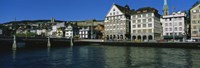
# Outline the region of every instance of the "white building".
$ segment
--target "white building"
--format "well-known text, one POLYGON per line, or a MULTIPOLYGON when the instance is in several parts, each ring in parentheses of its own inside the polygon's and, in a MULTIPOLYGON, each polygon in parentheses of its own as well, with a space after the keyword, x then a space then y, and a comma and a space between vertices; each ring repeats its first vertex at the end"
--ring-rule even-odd
POLYGON ((116 39, 121 40, 125 40, 127 37, 124 35, 129 34, 130 36, 130 23, 129 19, 130 21, 130 16, 133 11, 131 10, 130 9, 128 5, 124 6, 120 6, 116 4, 113 4, 111 8, 105 17, 104 25, 105 27, 105 36, 107 39, 108 40, 118 40, 116 39))
POLYGON ((164 15, 161 19, 163 30, 163 34, 162 34, 164 39, 173 39, 173 35, 174 37, 174 39, 183 39, 183 35, 184 37, 187 33, 186 34, 187 30, 186 24, 187 26, 186 21, 186 13, 184 12, 178 11, 180 12, 173 12, 172 14, 168 15, 164 15))
POLYGON ((90 38, 89 37, 89 27, 81 27, 83 28, 79 29, 79 38, 84 39, 90 38))
POLYGON ((161 38, 162 28, 160 20, 160 14, 159 16, 158 12, 155 8, 145 7, 143 8, 141 8, 135 11, 131 16, 131 39, 134 40, 138 40, 142 41, 147 40, 159 40, 161 38))
POLYGON ((53 24, 52 29, 49 33, 50 36, 53 37, 63 37, 64 32, 63 34, 63 28, 65 27, 65 23, 56 23, 56 25, 54 25, 53 24))
POLYGON ((3 30, 1 28, 0 30, 0 35, 4 34, 3 33, 3 30))
POLYGON ((39 35, 46 36, 47 32, 46 29, 44 29, 38 30, 40 29, 36 30, 36 34, 39 35))
POLYGON ((68 38, 73 37, 73 28, 70 24, 69 26, 65 28, 65 37, 68 38))

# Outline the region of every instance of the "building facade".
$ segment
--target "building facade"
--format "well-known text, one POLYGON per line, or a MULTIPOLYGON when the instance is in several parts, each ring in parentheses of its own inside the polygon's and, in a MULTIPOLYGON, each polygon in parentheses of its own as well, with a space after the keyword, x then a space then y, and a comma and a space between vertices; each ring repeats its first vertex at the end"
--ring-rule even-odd
POLYGON ((73 28, 70 24, 69 26, 65 28, 65 36, 66 38, 70 38, 73 37, 73 28))
POLYGON ((190 18, 191 32, 191 39, 198 41, 200 41, 200 10, 199 6, 200 8, 200 3, 199 2, 193 5, 193 6, 190 10, 190 18))
POLYGON ((161 19, 163 30, 163 34, 162 34, 164 39, 170 39, 168 40, 173 39, 180 39, 180 40, 184 39, 184 35, 186 38, 186 34, 188 34, 187 31, 188 31, 187 27, 186 18, 186 13, 184 12, 178 11, 180 12, 173 12, 172 14, 168 15, 163 15, 162 19, 161 19))
POLYGON ((160 19, 160 15, 159 15, 157 10, 153 8, 147 7, 143 7, 145 8, 141 8, 135 11, 131 16, 131 40, 138 40, 143 41, 147 40, 148 41, 155 40, 159 40, 161 37, 162 29, 160 19))
POLYGON ((124 6, 125 7, 121 6, 117 5, 118 4, 113 4, 110 10, 105 17, 104 25, 105 27, 105 35, 104 33, 106 40, 124 40, 129 38, 125 35, 129 35, 130 33, 130 20, 129 22, 130 18, 130 14, 134 11, 131 11, 128 5, 124 6))
POLYGON ((88 39, 89 37, 89 27, 81 27, 79 30, 79 38, 82 39, 88 39))

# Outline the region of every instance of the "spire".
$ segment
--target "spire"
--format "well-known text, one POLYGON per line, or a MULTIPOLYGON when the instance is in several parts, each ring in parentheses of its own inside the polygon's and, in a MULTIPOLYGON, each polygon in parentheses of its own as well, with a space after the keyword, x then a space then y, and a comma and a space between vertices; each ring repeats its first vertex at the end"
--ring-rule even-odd
POLYGON ((128 9, 130 9, 128 5, 126 4, 124 7, 128 9))
POLYGON ((164 0, 164 5, 167 5, 167 0, 164 0))
POLYGON ((163 16, 166 15, 168 15, 169 11, 168 13, 168 9, 167 0, 164 0, 163 12, 163 16))

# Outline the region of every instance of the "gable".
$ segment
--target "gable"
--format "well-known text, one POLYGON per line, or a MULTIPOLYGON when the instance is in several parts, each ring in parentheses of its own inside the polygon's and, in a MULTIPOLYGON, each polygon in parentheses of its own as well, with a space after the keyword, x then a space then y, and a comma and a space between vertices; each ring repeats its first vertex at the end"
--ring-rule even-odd
POLYGON ((191 10, 195 10, 200 9, 200 4, 196 5, 195 7, 191 8, 191 10))
POLYGON ((119 9, 119 7, 118 9, 116 5, 113 5, 107 14, 106 17, 119 15, 123 15, 125 13, 122 13, 119 9))

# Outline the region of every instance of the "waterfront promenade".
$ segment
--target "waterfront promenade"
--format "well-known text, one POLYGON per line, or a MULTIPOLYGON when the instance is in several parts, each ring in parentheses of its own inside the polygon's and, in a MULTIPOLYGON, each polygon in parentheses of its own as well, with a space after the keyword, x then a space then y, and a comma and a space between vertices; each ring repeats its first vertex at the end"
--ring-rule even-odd
MULTIPOLYGON (((200 48, 200 43, 196 42, 174 42, 176 43, 168 42, 142 42, 138 43, 140 42, 126 41, 106 41, 99 39, 74 39, 73 42, 74 46, 87 45, 97 45, 114 46, 131 46, 148 47, 158 47, 175 48, 200 48)), ((45 48, 47 47, 48 39, 49 38, 17 38, 16 40, 18 48, 19 47, 28 47, 32 48, 37 47, 35 48, 45 47, 45 48)), ((51 47, 68 46, 70 46, 70 39, 62 38, 50 38, 50 41, 51 47)), ((10 38, 0 38, 0 48, 3 49, 7 49, 5 48, 10 49, 12 47, 13 41, 12 37, 8 37, 10 38)))

